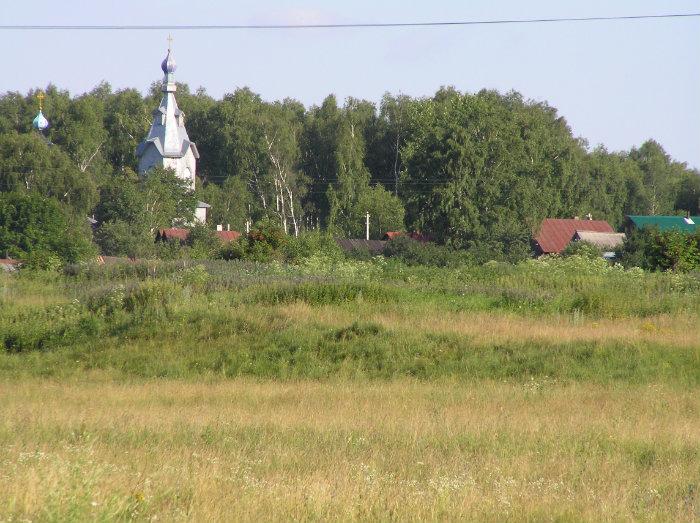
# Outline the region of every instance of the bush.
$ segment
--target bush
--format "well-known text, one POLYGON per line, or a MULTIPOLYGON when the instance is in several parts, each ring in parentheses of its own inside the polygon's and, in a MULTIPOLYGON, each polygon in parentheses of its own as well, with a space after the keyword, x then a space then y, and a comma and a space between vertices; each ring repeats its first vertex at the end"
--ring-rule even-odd
POLYGON ((187 240, 187 244, 190 248, 188 254, 191 259, 211 259, 220 256, 223 245, 221 240, 216 234, 214 230, 204 225, 198 224, 191 228, 187 240))
POLYGON ((473 264, 474 260, 467 252, 456 250, 452 248, 431 243, 422 243, 405 236, 400 236, 387 242, 384 251, 385 256, 399 259, 408 265, 420 265, 442 267, 456 266, 468 264, 473 264))
POLYGON ((27 269, 38 270, 43 270, 52 272, 56 272, 62 267, 63 263, 60 257, 56 253, 46 250, 34 250, 26 257, 24 262, 23 267, 27 269))
POLYGON ((245 255, 245 249, 243 244, 238 240, 226 242, 221 248, 219 254, 220 258, 226 261, 243 259, 245 255))
POLYGON ((132 313, 136 312, 142 315, 153 315, 157 316, 163 314, 170 316, 174 303, 182 296, 182 288, 178 285, 168 281, 160 280, 147 280, 131 290, 126 295, 123 301, 123 306, 125 310, 132 313))
POLYGON ((54 265, 50 253, 63 262, 70 263, 89 258, 95 255, 95 249, 89 237, 90 231, 84 218, 73 216, 54 198, 47 198, 35 193, 14 192, 10 193, 0 193, 0 254, 23 260, 29 258, 35 250, 39 267, 46 263, 54 265))
POLYGON ((283 249, 285 260, 289 262, 295 262, 317 255, 322 255, 328 258, 339 259, 343 258, 343 253, 332 236, 324 232, 314 231, 301 233, 298 237, 288 237, 283 249))
POLYGON ((563 257, 575 256, 579 256, 590 259, 601 258, 603 253, 601 249, 594 245, 584 241, 571 241, 561 253, 563 257))
POLYGON ((244 257, 252 261, 263 262, 268 262, 282 257, 282 250, 286 243, 287 237, 281 227, 269 219, 264 219, 255 226, 249 233, 246 240, 244 257))
POLYGON ((95 240, 104 255, 116 256, 141 257, 150 254, 153 250, 154 242, 154 238, 145 227, 118 220, 103 223, 95 233, 95 240))
POLYGON ((624 266, 629 267, 635 266, 648 270, 670 270, 678 272, 685 272, 700 271, 700 231, 691 234, 686 232, 674 230, 662 231, 656 228, 646 228, 633 231, 625 241, 621 254, 621 261, 624 266))

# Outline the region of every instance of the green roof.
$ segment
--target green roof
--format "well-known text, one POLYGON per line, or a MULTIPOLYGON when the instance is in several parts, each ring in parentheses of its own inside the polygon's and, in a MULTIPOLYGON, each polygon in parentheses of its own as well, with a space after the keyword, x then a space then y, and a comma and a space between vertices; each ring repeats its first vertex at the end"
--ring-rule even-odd
POLYGON ((660 230, 679 230, 692 233, 697 230, 700 225, 700 216, 691 216, 689 219, 683 216, 627 216, 634 226, 641 229, 647 227, 656 227, 660 230))

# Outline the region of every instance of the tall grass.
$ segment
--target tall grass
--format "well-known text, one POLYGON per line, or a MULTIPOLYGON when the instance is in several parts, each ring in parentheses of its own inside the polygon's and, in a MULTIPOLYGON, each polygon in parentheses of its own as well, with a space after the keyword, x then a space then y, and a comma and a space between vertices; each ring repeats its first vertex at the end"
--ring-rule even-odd
POLYGON ((563 384, 547 378, 519 383, 485 382, 465 384, 406 381, 365 383, 294 383, 235 381, 211 383, 159 382, 118 384, 91 373, 87 380, 0 382, 0 519, 14 521, 213 521, 310 520, 643 521, 695 521, 700 515, 700 395, 662 386, 605 387, 591 384, 563 384))
POLYGON ((697 325, 700 307, 697 279, 693 276, 626 271, 588 260, 571 258, 511 265, 499 264, 451 269, 409 267, 379 259, 372 262, 331 261, 326 267, 316 259, 301 266, 216 262, 201 264, 166 263, 100 268, 74 268, 63 278, 37 275, 3 276, 2 308, 0 312, 0 369, 13 374, 68 375, 95 368, 121 375, 183 377, 208 375, 327 379, 336 375, 363 378, 419 377, 426 379, 455 376, 459 379, 528 379, 533 376, 549 376, 567 380, 618 381, 645 383, 656 381, 696 384, 700 381, 700 333, 697 325), (339 277, 332 274, 338 263, 344 264, 339 277))

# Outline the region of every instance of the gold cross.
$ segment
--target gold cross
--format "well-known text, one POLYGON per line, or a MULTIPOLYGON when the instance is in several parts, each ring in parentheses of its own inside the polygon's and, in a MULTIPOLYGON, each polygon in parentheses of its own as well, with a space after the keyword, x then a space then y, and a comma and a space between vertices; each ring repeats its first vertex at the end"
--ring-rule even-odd
POLYGON ((36 97, 39 101, 39 106, 40 112, 43 108, 43 100, 45 97, 45 95, 40 91, 36 96, 36 97))
POLYGON ((171 46, 173 39, 171 35, 169 34, 167 39, 168 41, 168 48, 169 52, 171 50, 171 46))

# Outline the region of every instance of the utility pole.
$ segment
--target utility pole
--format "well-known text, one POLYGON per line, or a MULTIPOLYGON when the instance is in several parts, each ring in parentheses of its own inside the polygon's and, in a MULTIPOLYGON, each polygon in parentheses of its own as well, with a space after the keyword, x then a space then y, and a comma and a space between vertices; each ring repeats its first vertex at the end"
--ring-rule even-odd
POLYGON ((369 212, 366 212, 366 240, 370 240, 369 225, 370 216, 369 212))

